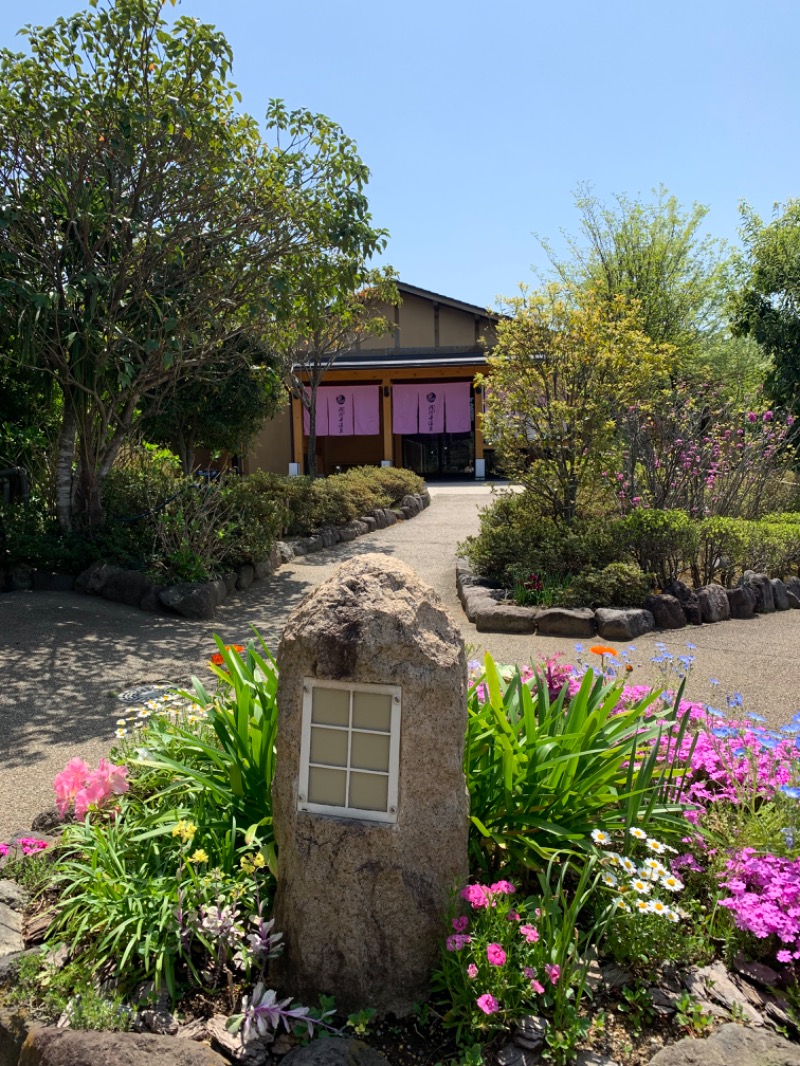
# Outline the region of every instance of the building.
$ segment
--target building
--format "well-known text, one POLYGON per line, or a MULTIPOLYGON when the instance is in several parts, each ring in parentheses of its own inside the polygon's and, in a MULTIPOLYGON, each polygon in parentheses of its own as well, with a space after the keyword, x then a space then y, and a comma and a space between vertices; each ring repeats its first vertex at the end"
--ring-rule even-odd
MULTIPOLYGON (((324 475, 359 465, 392 465, 411 469, 427 478, 456 477, 479 480, 492 473, 492 452, 484 447, 481 426, 483 391, 474 381, 476 375, 486 370, 486 356, 494 344, 497 316, 477 306, 398 282, 397 287, 402 302, 396 307, 387 305, 384 312, 394 331, 379 339, 384 348, 361 347, 342 353, 325 376, 318 392, 317 417, 317 470, 324 475)), ((299 400, 292 398, 263 431, 248 455, 245 471, 260 469, 281 473, 301 474, 307 469, 308 423, 299 400)))

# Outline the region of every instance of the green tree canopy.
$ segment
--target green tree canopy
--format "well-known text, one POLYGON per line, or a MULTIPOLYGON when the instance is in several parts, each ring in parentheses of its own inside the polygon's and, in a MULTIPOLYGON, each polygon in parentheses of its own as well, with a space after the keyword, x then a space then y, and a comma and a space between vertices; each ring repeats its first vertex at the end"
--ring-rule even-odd
POLYGON ((329 264, 330 284, 350 292, 361 276, 365 259, 384 246, 385 234, 373 227, 363 189, 369 175, 351 140, 329 119, 271 101, 266 118, 267 140, 255 119, 236 111, 238 95, 229 78, 232 56, 224 35, 192 18, 181 17, 169 26, 162 16, 163 0, 91 0, 91 8, 47 27, 26 28, 29 55, 0 51, 0 349, 16 362, 41 368, 54 378, 63 402, 57 465, 57 510, 64 525, 101 520, 103 483, 120 448, 140 418, 144 398, 203 367, 219 363, 231 341, 243 333, 264 340, 279 319, 291 316, 294 294, 322 264, 329 264))
POLYGON ((782 207, 778 207, 772 220, 766 223, 744 203, 742 207, 746 275, 743 285, 731 300, 731 315, 734 330, 740 335, 755 340, 769 361, 767 388, 773 399, 798 411, 800 407, 800 200, 792 200, 782 207))
POLYGON ((675 360, 684 372, 700 364, 725 366, 727 353, 740 363, 749 361, 740 344, 733 343, 727 331, 726 304, 734 264, 723 242, 701 233, 709 208, 696 203, 686 210, 662 185, 649 202, 617 195, 612 206, 605 205, 586 187, 580 187, 575 200, 580 219, 580 238, 568 238, 570 256, 561 260, 546 240, 542 241, 558 280, 572 288, 589 288, 609 302, 621 296, 629 307, 636 302, 641 327, 654 343, 671 345, 675 360))

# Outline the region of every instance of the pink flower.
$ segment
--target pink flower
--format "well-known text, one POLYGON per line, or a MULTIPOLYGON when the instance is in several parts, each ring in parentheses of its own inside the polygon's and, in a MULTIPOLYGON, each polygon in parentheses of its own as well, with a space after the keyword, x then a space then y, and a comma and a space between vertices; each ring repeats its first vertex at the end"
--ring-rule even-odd
POLYGON ((468 927, 469 919, 465 916, 460 916, 452 919, 452 926, 456 933, 464 933, 468 927))
POLYGON ((521 915, 517 912, 511 909, 506 916, 506 920, 511 921, 521 921, 521 915))
POLYGON ((793 957, 791 952, 785 949, 777 951, 776 956, 777 961, 784 964, 788 964, 792 962, 793 957))
POLYGON ((467 974, 470 979, 475 979, 478 974, 478 968, 476 964, 470 963, 467 968, 467 974))
POLYGON ((89 766, 79 758, 74 758, 67 763, 63 771, 54 778, 54 788, 56 795, 57 807, 60 815, 65 815, 74 796, 83 785, 89 772, 89 766))
POLYGON ((487 893, 488 891, 486 886, 478 885, 469 885, 461 891, 461 896, 470 903, 473 909, 484 908, 489 908, 490 902, 487 893))
POLYGON ((455 934, 448 937, 446 943, 446 947, 448 951, 461 951, 465 946, 471 942, 471 937, 466 935, 455 934))
POLYGON ((500 1008, 498 1001, 490 994, 486 993, 478 998, 476 1001, 477 1005, 485 1014, 490 1015, 496 1013, 500 1008))
POLYGON ((524 975, 529 978, 531 989, 538 994, 544 994, 544 988, 536 977, 535 971, 528 967, 523 968, 524 975))
POLYGON ((748 412, 747 419, 749 423, 755 423, 758 417, 755 412, 748 412))
POLYGON ((527 924, 520 926, 520 932, 525 938, 528 943, 536 943, 539 939, 538 929, 527 924))
POLYGON ((545 967, 545 971, 552 985, 556 985, 560 977, 561 970, 559 964, 547 964, 545 967))
POLYGON ((506 880, 501 880, 496 882, 490 886, 490 891, 494 894, 513 894, 515 891, 515 886, 506 880))
POLYGON ((501 966, 505 964, 507 956, 502 946, 496 943, 490 943, 487 947, 487 957, 490 964, 494 966, 501 966))

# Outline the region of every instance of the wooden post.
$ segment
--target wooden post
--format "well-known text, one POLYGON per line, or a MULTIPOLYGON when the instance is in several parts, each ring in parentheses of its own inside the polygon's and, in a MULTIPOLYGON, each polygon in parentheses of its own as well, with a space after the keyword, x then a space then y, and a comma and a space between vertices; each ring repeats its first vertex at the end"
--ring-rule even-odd
POLYGON ((475 428, 475 460, 484 460, 484 443, 482 423, 483 419, 483 386, 477 386, 474 390, 475 428))
POLYGON ((393 449, 392 423, 393 417, 393 410, 390 379, 384 378, 381 384, 383 427, 383 460, 392 463, 394 462, 393 449))
POLYGON ((304 475, 304 464, 303 460, 304 452, 304 440, 303 409, 302 402, 292 394, 291 400, 292 408, 293 440, 293 460, 298 466, 298 474, 304 475))

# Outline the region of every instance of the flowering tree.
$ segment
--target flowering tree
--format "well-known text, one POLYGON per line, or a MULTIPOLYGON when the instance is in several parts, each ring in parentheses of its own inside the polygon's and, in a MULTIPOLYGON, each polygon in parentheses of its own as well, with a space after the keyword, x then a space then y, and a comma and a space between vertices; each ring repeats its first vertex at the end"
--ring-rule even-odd
POLYGON ((506 318, 499 321, 497 343, 488 361, 491 371, 484 430, 507 474, 520 479, 556 521, 567 523, 574 521, 581 492, 616 451, 618 411, 643 396, 645 388, 666 371, 671 350, 654 344, 638 327, 635 310, 619 297, 610 302, 593 292, 573 292, 568 300, 553 286, 539 292, 522 291, 522 295, 505 303, 506 318))
POLYGON ((602 472, 623 513, 640 505, 661 509, 681 509, 695 517, 716 516, 754 518, 762 514, 780 474, 790 466, 793 415, 781 420, 773 410, 747 410, 726 401, 719 386, 695 386, 684 382, 655 393, 649 400, 630 403, 621 411, 619 426, 623 440, 618 470, 602 472))

